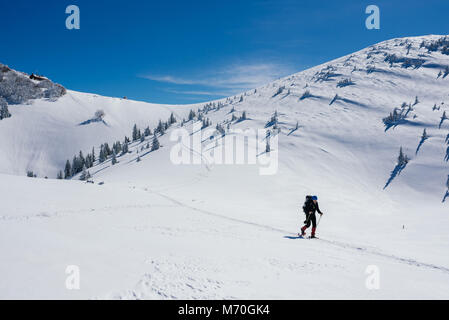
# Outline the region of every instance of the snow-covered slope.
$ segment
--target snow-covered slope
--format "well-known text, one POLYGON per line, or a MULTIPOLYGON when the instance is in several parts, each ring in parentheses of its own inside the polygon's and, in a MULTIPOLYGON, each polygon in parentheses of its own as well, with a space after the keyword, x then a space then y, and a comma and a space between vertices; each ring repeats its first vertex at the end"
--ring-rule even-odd
MULTIPOLYGON (((447 137, 449 133, 449 120, 444 120, 443 112, 449 113, 449 57, 446 43, 439 35, 387 41, 220 102, 222 107, 202 112, 202 116, 228 129, 225 137, 202 138, 203 164, 175 166, 170 157, 176 142, 169 137, 180 125, 180 121, 159 138, 162 148, 151 152, 145 147, 154 137, 130 144, 130 153, 118 157, 115 166, 108 160, 89 169, 95 185, 73 180, 55 181, 0 175, 0 192, 9 196, 0 204, 1 252, 0 272, 5 278, 0 287, 1 297, 129 298, 448 298, 449 278, 449 210, 443 198, 448 189, 447 137), (278 154, 278 171, 273 175, 260 175, 258 165, 216 165, 206 155, 217 149, 231 136, 242 142, 246 137, 234 129, 264 129, 276 110, 279 130, 267 127, 280 143, 271 145, 273 155, 278 154), (322 239, 315 242, 294 238, 304 218, 300 208, 306 194, 318 194, 324 215, 317 230, 322 239), (67 291, 64 286, 64 267, 71 264, 80 265, 84 279, 81 291, 67 291), (378 266, 380 273, 380 290, 367 290, 365 269, 370 265, 378 266), (410 160, 397 168, 400 146, 410 160), (233 112, 238 118, 245 110, 248 120, 231 122, 233 112), (32 294, 21 290, 28 282, 35 286, 32 294), (28 279, 22 279, 28 268, 33 268, 28 279), (428 136, 418 149, 425 128, 428 136)), ((80 149, 87 151, 103 142, 111 143, 130 135, 134 122, 142 129, 175 112, 179 119, 186 117, 189 110, 204 106, 162 106, 70 92, 55 102, 37 100, 31 105, 10 106, 11 118, 0 121, 0 135, 12 138, 1 141, 1 172, 22 174, 27 169, 55 174, 80 149), (84 126, 77 125, 91 118, 98 108, 106 112, 105 123, 94 122, 84 126)), ((189 121, 182 127, 192 133, 196 121, 189 121)), ((266 149, 263 141, 256 152, 260 157, 266 149)))
POLYGON ((2 153, 0 160, 0 172, 21 175, 26 175, 28 170, 34 171, 40 177, 47 176, 54 179, 58 171, 64 168, 65 161, 81 150, 85 153, 105 142, 113 142, 123 139, 125 135, 129 135, 132 128, 135 123, 141 126, 155 126, 159 120, 168 118, 172 112, 182 111, 186 107, 167 106, 134 101, 124 99, 103 97, 93 94, 80 93, 68 90, 67 94, 55 101, 50 101, 43 99, 31 100, 31 104, 23 105, 10 105, 9 110, 12 116, 0 122, 0 133, 2 137, 8 137, 0 141, 0 149, 2 153), (95 118, 95 112, 99 110, 103 110, 105 115, 102 121, 82 125, 82 123, 95 118))

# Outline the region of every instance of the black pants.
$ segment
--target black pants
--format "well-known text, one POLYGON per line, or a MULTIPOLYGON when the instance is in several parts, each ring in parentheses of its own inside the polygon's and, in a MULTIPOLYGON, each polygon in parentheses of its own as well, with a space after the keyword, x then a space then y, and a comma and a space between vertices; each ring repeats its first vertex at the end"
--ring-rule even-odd
POLYGON ((306 227, 309 228, 312 223, 312 228, 316 228, 317 224, 316 223, 316 217, 315 213, 309 213, 307 216, 306 223, 306 227))

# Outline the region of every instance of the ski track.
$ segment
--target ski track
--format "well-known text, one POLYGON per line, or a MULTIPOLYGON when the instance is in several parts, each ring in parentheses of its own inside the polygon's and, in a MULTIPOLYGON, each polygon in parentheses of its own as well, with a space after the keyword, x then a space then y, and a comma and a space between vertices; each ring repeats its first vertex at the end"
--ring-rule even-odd
POLYGON ((32 219, 37 219, 57 217, 64 217, 71 216, 77 214, 92 214, 97 212, 101 212, 103 214, 111 214, 108 210, 114 210, 114 211, 126 209, 141 209, 145 208, 168 207, 174 207, 176 206, 166 205, 143 204, 141 205, 130 205, 108 206, 99 208, 95 208, 74 210, 65 210, 54 212, 47 212, 43 211, 35 214, 29 214, 18 216, 0 216, 0 221, 24 221, 32 219))
MULTIPOLYGON (((200 214, 211 216, 233 222, 267 230, 273 232, 296 236, 297 234, 286 230, 248 221, 223 215, 207 210, 195 207, 184 203, 158 191, 151 190, 148 188, 143 188, 144 191, 154 194, 167 200, 176 206, 164 205, 135 205, 113 206, 108 206, 100 208, 95 208, 75 210, 69 210, 54 212, 42 212, 35 214, 25 215, 13 217, 14 216, 0 216, 0 221, 26 221, 32 219, 39 219, 56 217, 60 218, 77 214, 93 214, 101 212, 106 214, 111 210, 136 209, 160 207, 183 207, 200 214)), ((315 240, 335 246, 340 248, 353 250, 359 253, 364 253, 380 257, 416 267, 422 267, 443 272, 449 274, 449 268, 428 263, 421 262, 414 259, 402 257, 366 248, 345 242, 320 238, 315 240)), ((167 188, 167 190, 172 188, 167 188)))
MULTIPOLYGON (((392 260, 402 263, 418 267, 424 267, 429 269, 436 270, 449 274, 449 268, 428 263, 420 262, 414 259, 401 257, 395 255, 373 250, 345 242, 329 240, 320 238, 316 240, 338 247, 345 249, 350 249, 361 253, 365 253, 392 260)), ((235 218, 229 217, 206 210, 194 207, 181 202, 171 197, 164 194, 146 189, 146 191, 160 196, 179 206, 186 208, 199 213, 224 219, 242 224, 250 225, 254 227, 261 228, 274 232, 292 235, 297 235, 285 230, 269 226, 235 218)))

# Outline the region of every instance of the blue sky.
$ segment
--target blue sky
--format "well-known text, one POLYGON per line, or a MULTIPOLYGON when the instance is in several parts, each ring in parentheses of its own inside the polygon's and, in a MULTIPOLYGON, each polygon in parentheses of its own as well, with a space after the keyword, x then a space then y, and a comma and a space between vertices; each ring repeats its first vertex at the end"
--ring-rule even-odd
POLYGON ((20 71, 42 74, 72 90, 82 91, 159 103, 194 103, 231 95, 262 85, 272 80, 359 50, 370 45, 390 38, 430 34, 449 34, 449 0, 394 1, 318 0, 309 1, 277 0, 176 1, 126 0, 53 1, 1 0, 0 5, 0 62, 20 71), (371 4, 378 5, 381 13, 381 30, 366 30, 365 25, 365 8, 371 4), (66 7, 73 4, 80 8, 81 30, 69 30, 65 28, 66 7))

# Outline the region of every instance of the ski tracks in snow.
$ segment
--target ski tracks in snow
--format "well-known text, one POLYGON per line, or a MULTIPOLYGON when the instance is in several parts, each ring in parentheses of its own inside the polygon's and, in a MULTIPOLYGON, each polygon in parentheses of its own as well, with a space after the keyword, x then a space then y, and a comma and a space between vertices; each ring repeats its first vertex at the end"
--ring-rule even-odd
POLYGON ((365 248, 355 245, 339 241, 330 240, 319 238, 318 240, 332 245, 347 249, 351 249, 363 253, 365 253, 396 261, 402 263, 418 267, 423 267, 444 272, 449 274, 449 268, 442 266, 438 266, 433 264, 420 262, 416 260, 409 258, 400 257, 392 254, 385 253, 371 249, 365 248))
MULTIPOLYGON (((361 254, 366 254, 373 255, 405 264, 417 267, 422 267, 433 270, 443 272, 449 274, 449 268, 444 266, 440 266, 433 264, 421 262, 414 259, 402 257, 363 247, 353 244, 345 242, 325 239, 322 238, 314 240, 334 246, 355 251, 361 254)), ((164 194, 146 189, 146 191, 160 196, 177 205, 191 210, 198 213, 216 217, 222 219, 252 226, 274 232, 285 234, 292 234, 292 232, 281 229, 240 219, 230 217, 192 206, 184 203, 164 194)))

